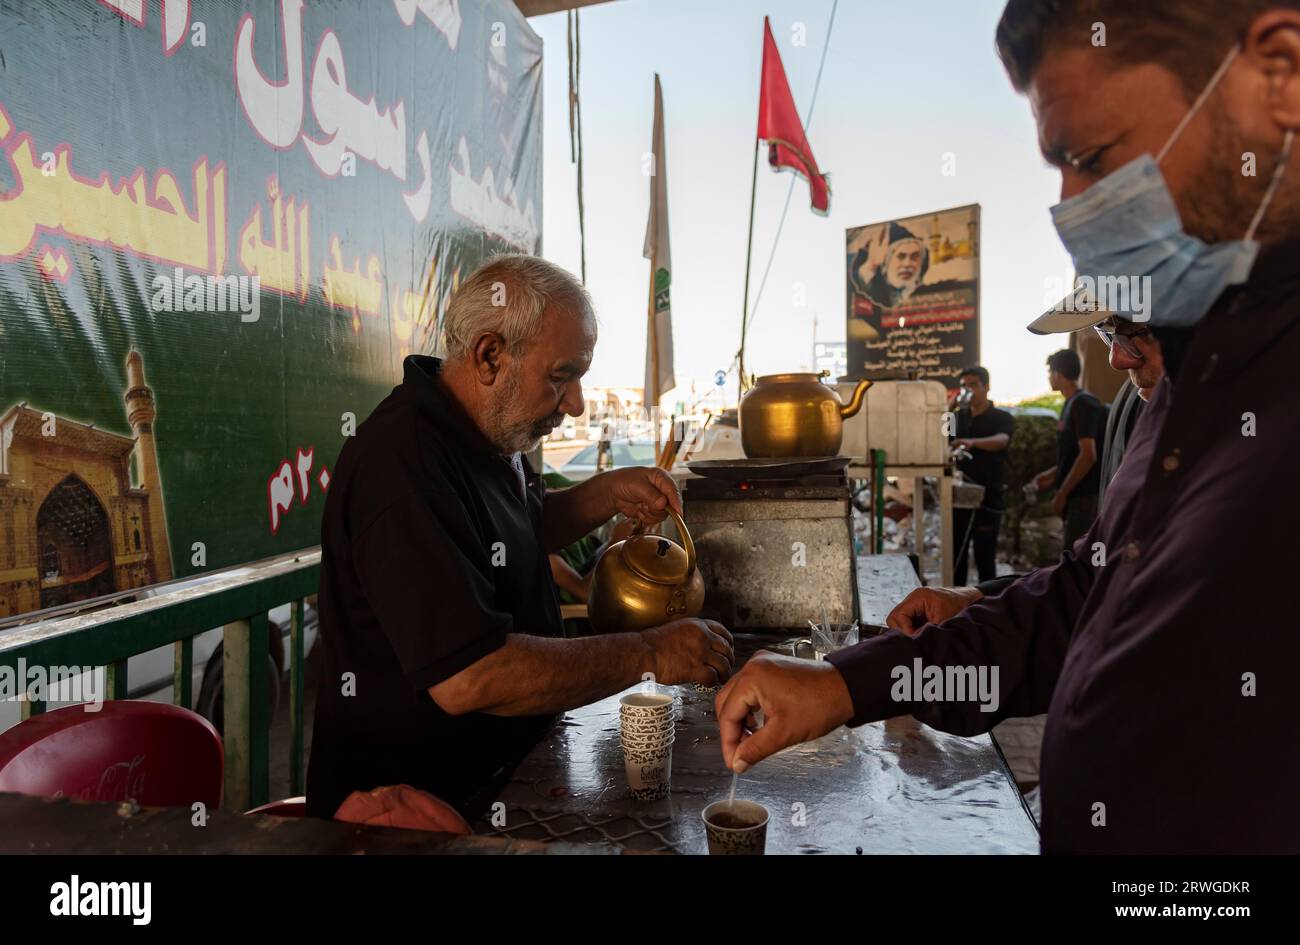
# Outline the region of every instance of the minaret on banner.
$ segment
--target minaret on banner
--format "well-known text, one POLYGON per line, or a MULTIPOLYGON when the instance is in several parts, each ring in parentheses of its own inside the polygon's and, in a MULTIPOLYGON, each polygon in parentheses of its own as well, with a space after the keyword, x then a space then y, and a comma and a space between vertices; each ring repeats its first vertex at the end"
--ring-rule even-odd
POLYGON ((142 358, 138 351, 132 350, 126 359, 127 375, 127 388, 124 397, 127 407, 127 417, 136 441, 134 452, 139 479, 138 487, 147 493, 148 531, 154 555, 153 567, 156 582, 171 580, 173 574, 162 487, 152 426, 156 416, 154 393, 145 381, 142 358))

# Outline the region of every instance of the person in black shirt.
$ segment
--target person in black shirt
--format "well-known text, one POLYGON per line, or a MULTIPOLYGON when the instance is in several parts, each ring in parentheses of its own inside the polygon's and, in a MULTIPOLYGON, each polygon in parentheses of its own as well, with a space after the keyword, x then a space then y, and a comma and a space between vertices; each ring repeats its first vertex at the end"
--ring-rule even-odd
POLYGON ((976 565, 980 581, 992 580, 996 575, 996 549, 1001 517, 1004 510, 1003 487, 1007 452, 1014 430, 1014 418, 1006 411, 996 408, 988 398, 989 374, 984 367, 974 366, 963 370, 959 378, 960 389, 969 392, 969 404, 957 411, 954 447, 963 447, 971 453, 970 458, 960 460, 958 466, 965 479, 983 486, 985 491, 980 509, 953 509, 954 557, 954 581, 959 587, 967 582, 968 546, 973 544, 976 565))
POLYGON ((1085 533, 1097 517, 1100 472, 1098 443, 1102 440, 1106 423, 1106 409, 1095 396, 1079 387, 1078 380, 1081 374, 1081 363, 1077 353, 1063 348, 1047 358, 1050 388, 1063 394, 1065 401, 1058 427, 1056 465, 1038 474, 1034 481, 1041 492, 1055 485, 1057 491, 1053 501, 1053 510, 1064 520, 1064 547, 1071 548, 1076 539, 1085 533))
POLYGON ((560 549, 618 513, 656 523, 681 502, 671 478, 658 468, 627 468, 608 472, 570 489, 548 493, 521 458, 566 416, 583 412, 582 383, 597 337, 588 294, 571 275, 539 258, 501 255, 462 282, 443 316, 445 360, 413 355, 405 360, 403 380, 343 446, 330 483, 323 518, 319 612, 323 654, 307 787, 308 813, 330 818, 351 792, 404 783, 436 795, 472 818, 485 808, 492 785, 529 750, 559 712, 592 702, 635 684, 648 672, 662 684, 717 684, 729 677, 733 655, 729 632, 715 621, 679 620, 643 632, 565 639, 546 553, 560 549))

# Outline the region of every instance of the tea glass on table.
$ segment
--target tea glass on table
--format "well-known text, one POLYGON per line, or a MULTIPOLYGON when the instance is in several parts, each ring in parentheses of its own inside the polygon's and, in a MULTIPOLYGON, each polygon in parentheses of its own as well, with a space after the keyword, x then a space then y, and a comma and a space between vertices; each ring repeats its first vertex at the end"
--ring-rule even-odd
POLYGON ((800 647, 811 648, 814 660, 823 661, 828 654, 857 644, 859 640, 859 623, 855 621, 849 624, 830 623, 824 626, 810 622, 811 630, 810 637, 798 640, 794 644, 796 656, 800 647))

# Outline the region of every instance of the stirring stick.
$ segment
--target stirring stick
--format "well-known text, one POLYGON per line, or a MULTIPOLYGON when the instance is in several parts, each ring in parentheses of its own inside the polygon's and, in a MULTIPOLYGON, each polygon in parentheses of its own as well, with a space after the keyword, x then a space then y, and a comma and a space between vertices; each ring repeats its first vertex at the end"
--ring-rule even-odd
POLYGON ((734 771, 729 800, 729 811, 734 813, 735 797, 738 778, 738 774, 734 771))

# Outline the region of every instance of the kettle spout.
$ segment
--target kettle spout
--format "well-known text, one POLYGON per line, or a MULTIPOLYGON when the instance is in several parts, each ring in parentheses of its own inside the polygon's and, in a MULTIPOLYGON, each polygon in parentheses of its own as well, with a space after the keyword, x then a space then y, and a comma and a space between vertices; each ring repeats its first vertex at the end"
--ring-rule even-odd
POLYGON ((861 408, 864 401, 864 396, 866 391, 873 383, 869 380, 864 379, 859 381, 848 404, 840 408, 841 418, 845 419, 853 417, 861 408))

